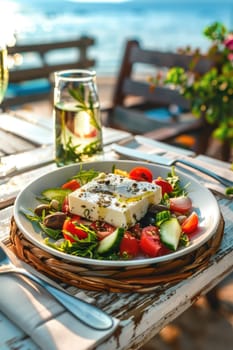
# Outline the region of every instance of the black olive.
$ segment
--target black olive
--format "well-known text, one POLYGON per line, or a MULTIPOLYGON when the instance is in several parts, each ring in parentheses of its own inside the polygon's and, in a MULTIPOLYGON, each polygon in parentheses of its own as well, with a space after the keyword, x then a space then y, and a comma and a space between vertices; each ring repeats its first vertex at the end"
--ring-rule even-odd
POLYGON ((160 211, 168 210, 168 207, 166 205, 160 204, 153 204, 155 205, 151 205, 148 210, 148 212, 153 213, 162 212, 160 211))
POLYGON ((157 216, 153 213, 147 212, 147 213, 140 221, 140 222, 142 226, 143 227, 151 225, 154 225, 156 220, 155 216, 157 216))
POLYGON ((66 213, 61 212, 57 212, 46 216, 43 221, 43 224, 47 227, 55 229, 62 229, 64 222, 66 219, 66 213))
POLYGON ((34 210, 34 213, 39 216, 42 216, 43 212, 45 215, 49 214, 51 207, 50 209, 50 205, 46 204, 42 204, 38 205, 34 210))

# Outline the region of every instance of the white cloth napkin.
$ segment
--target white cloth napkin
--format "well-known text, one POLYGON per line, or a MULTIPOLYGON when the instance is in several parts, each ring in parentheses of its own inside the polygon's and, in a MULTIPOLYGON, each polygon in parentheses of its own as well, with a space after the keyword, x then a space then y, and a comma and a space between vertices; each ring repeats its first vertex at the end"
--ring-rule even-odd
POLYGON ((105 331, 94 330, 80 322, 72 315, 42 288, 19 276, 10 274, 0 275, 0 310, 14 323, 27 334, 31 337, 31 338, 41 349, 48 350, 65 350, 70 349, 87 350, 92 349, 110 335, 117 326, 119 322, 117 319, 113 319, 114 323, 112 329, 105 331))

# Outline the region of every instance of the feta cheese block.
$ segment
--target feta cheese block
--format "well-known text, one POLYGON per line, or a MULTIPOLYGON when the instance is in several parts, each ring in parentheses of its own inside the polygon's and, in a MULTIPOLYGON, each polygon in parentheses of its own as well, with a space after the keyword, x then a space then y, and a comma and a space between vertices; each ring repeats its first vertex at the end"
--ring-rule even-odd
POLYGON ((143 217, 146 213, 150 204, 156 204, 160 202, 162 196, 161 193, 161 187, 148 182, 140 182, 132 180, 126 177, 110 173, 110 174, 101 173, 99 176, 73 192, 69 194, 68 199, 70 212, 81 216, 89 220, 94 221, 98 220, 106 222, 114 226, 127 228, 132 226, 143 217))

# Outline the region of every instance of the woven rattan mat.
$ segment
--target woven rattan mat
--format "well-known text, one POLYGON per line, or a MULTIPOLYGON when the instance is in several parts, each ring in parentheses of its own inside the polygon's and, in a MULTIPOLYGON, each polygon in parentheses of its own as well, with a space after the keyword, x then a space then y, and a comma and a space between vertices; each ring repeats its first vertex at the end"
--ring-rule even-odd
POLYGON ((224 230, 224 221, 222 217, 216 232, 209 241, 194 251, 181 257, 165 262, 139 267, 102 267, 79 264, 56 257, 36 246, 25 238, 16 225, 14 218, 11 219, 10 239, 10 247, 19 258, 31 265, 39 271, 61 282, 64 282, 82 289, 97 291, 124 292, 131 292, 133 291, 143 293, 154 291, 159 285, 169 283, 175 283, 184 279, 205 268, 208 264, 209 260, 217 250, 220 245, 224 230))

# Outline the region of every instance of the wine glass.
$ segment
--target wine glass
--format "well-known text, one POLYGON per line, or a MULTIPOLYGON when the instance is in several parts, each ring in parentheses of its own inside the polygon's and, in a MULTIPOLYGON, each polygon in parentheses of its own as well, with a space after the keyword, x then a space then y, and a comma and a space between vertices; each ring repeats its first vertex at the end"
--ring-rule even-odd
POLYGON ((0 41, 0 104, 1 104, 3 100, 7 89, 8 83, 9 73, 8 73, 7 54, 7 49, 5 44, 2 44, 0 41))

